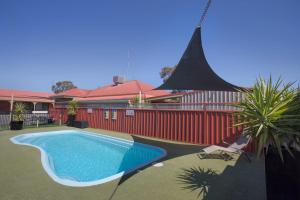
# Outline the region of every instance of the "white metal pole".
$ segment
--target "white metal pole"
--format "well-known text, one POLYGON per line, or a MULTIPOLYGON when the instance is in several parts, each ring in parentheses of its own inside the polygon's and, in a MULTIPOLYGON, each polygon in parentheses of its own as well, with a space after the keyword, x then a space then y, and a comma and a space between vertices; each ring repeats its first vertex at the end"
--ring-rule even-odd
POLYGON ((142 102, 142 93, 143 92, 139 91, 139 104, 143 103, 142 102))
POLYGON ((10 106, 10 119, 12 122, 12 116, 13 106, 14 100, 14 96, 12 93, 11 97, 10 106))
POLYGON ((33 111, 36 111, 36 106, 37 102, 33 102, 33 111))

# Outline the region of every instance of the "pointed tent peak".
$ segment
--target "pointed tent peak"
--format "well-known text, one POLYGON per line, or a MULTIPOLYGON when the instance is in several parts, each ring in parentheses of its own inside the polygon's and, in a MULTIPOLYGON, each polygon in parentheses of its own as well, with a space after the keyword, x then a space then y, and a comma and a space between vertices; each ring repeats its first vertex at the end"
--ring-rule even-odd
POLYGON ((201 27, 197 26, 195 29, 191 39, 185 51, 178 64, 169 78, 160 86, 155 89, 159 89, 174 90, 172 89, 181 90, 203 90, 226 91, 235 91, 241 88, 239 87, 227 82, 217 75, 212 69, 209 65, 205 57, 204 52, 202 47, 201 34, 201 27))

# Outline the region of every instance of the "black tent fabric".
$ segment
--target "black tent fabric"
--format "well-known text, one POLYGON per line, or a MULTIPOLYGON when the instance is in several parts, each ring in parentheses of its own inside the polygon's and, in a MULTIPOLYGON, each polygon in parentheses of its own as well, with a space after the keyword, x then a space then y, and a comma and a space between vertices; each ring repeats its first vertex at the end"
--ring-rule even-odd
POLYGON ((209 65, 205 57, 204 52, 202 47, 201 34, 201 28, 197 27, 194 32, 192 37, 181 59, 171 75, 163 84, 155 89, 164 90, 200 90, 223 91, 235 91, 241 88, 227 82, 217 75, 212 69, 209 65))

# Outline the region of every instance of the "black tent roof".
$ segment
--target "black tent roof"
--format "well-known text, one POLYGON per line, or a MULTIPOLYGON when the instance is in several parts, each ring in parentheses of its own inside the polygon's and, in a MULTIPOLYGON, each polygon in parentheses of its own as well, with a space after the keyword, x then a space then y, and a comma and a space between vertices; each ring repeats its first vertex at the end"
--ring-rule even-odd
POLYGON ((171 75, 163 84, 155 89, 159 89, 174 90, 172 89, 181 90, 200 90, 223 91, 235 91, 241 88, 229 83, 224 80, 215 73, 209 65, 205 57, 204 52, 202 47, 201 34, 201 28, 197 26, 190 41, 181 59, 171 75))

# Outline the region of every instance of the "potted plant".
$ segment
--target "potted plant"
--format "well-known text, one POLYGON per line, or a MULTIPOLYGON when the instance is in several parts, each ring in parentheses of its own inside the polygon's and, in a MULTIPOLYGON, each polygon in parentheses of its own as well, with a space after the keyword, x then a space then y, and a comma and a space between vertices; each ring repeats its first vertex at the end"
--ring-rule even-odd
POLYGON ((12 115, 12 121, 10 123, 10 129, 13 130, 21 130, 23 128, 23 124, 25 109, 25 105, 22 103, 16 103, 14 107, 14 109, 12 115))
POLYGON ((300 199, 300 155, 298 150, 300 137, 299 130, 300 120, 299 115, 300 103, 297 92, 291 88, 291 83, 284 85, 280 78, 275 83, 270 76, 269 80, 258 79, 252 90, 245 91, 245 98, 237 106, 242 110, 236 113, 239 121, 236 125, 244 125, 244 134, 249 135, 256 144, 258 156, 264 153, 265 157, 265 167, 266 181, 267 197, 269 200, 274 199, 278 200, 289 199, 300 199))
POLYGON ((67 108, 68 119, 67 124, 69 126, 73 126, 74 124, 74 122, 76 118, 76 114, 78 109, 78 105, 77 101, 73 100, 69 102, 67 108))

